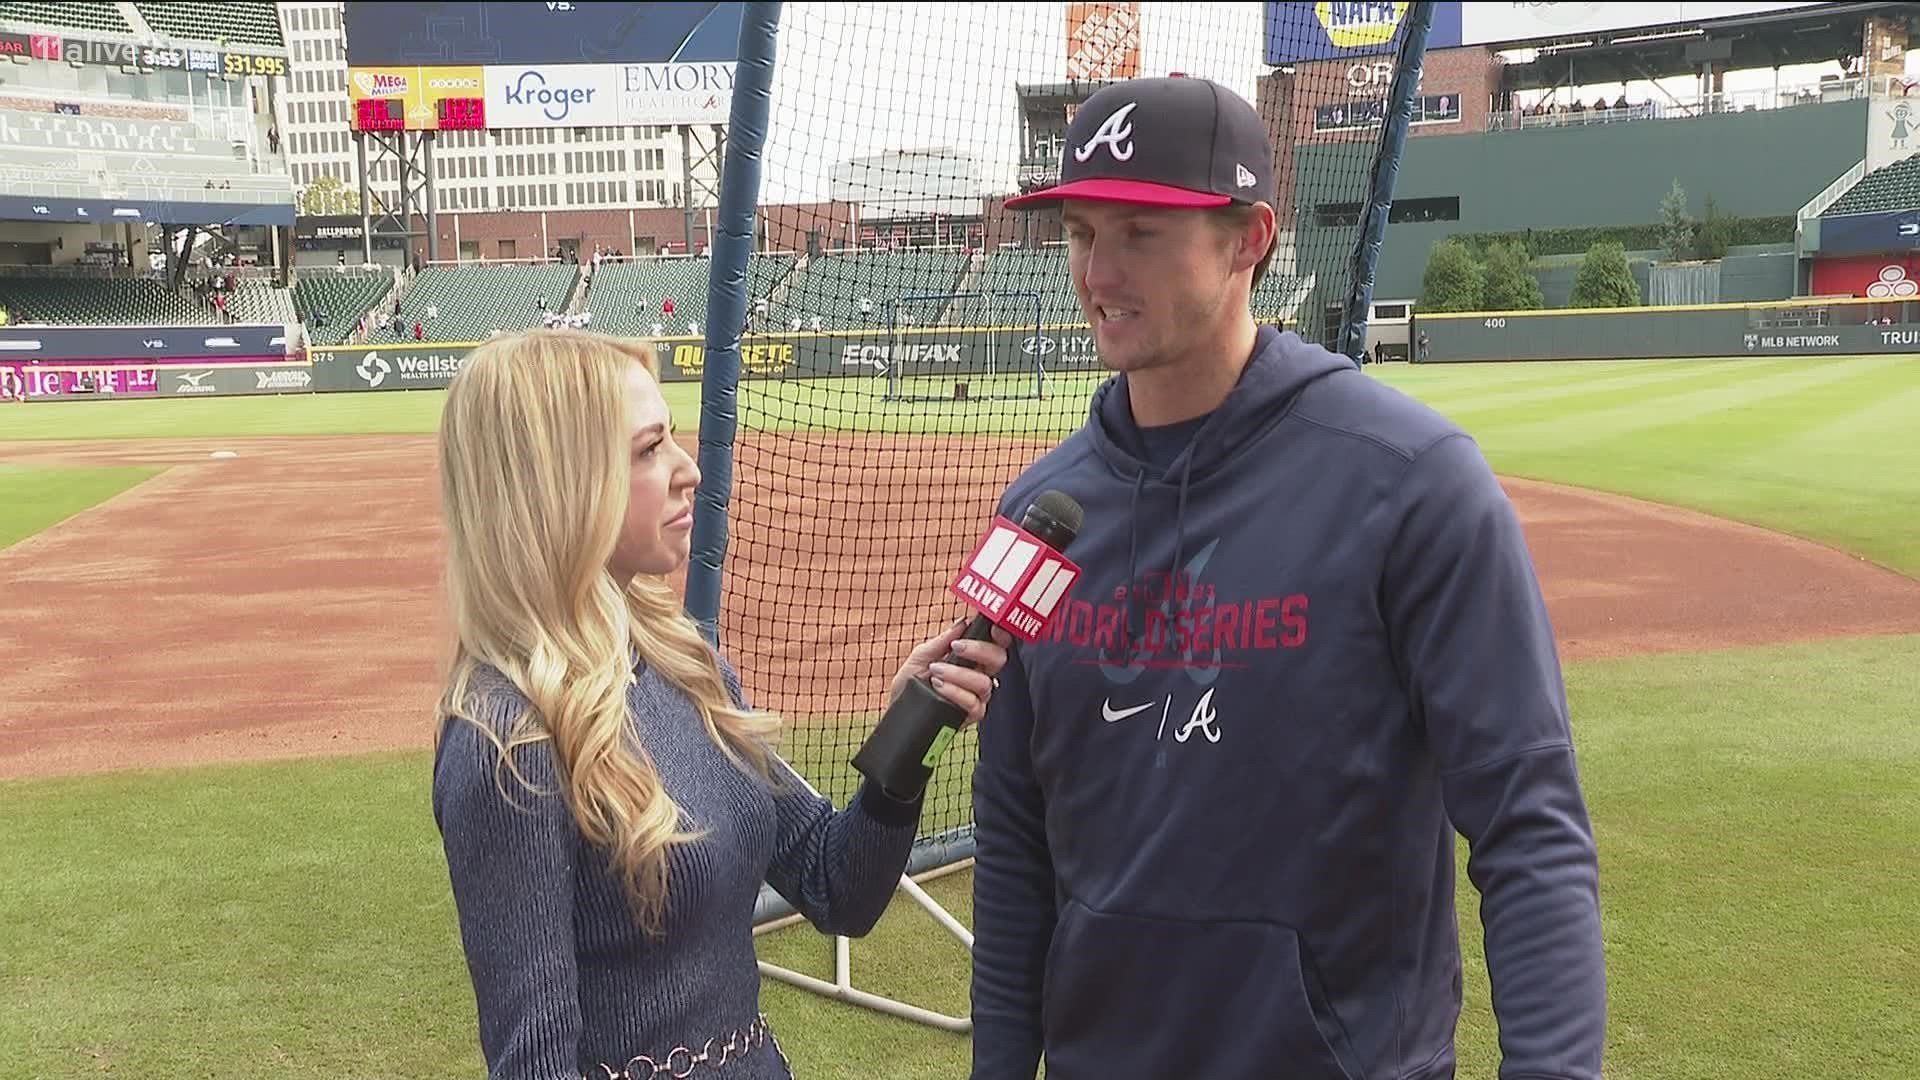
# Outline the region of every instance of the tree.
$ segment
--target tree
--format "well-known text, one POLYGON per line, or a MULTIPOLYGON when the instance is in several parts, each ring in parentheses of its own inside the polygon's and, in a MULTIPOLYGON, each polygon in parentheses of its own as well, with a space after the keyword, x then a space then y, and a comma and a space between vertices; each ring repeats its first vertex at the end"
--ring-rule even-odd
POLYGON ((1529 269, 1529 261, 1523 244, 1517 240, 1496 241, 1489 246, 1485 268, 1483 299, 1486 310, 1532 310, 1544 307, 1544 296, 1540 285, 1529 269))
POLYGON ((1638 286, 1628 267, 1623 245, 1617 241, 1601 241, 1591 247, 1583 260, 1570 297, 1570 306, 1576 308, 1594 308, 1638 306, 1641 302, 1638 286))
POLYGON ((303 215, 316 216, 359 214, 360 208, 358 192, 346 187, 338 177, 331 174, 321 174, 302 191, 299 198, 299 212, 303 215))
POLYGON ((1735 219, 1718 211, 1714 198, 1710 193, 1705 199, 1703 220, 1699 228, 1695 247, 1697 256, 1703 259, 1724 259, 1733 238, 1735 219))
POLYGON ((1426 312, 1448 312, 1481 310, 1485 273, 1469 247, 1460 239, 1449 237, 1434 244, 1424 273, 1419 308, 1426 312))
POLYGON ((1683 260, 1691 256, 1693 244, 1693 223, 1688 213, 1687 195, 1676 177, 1660 205, 1661 227, 1661 246, 1671 261, 1683 260))

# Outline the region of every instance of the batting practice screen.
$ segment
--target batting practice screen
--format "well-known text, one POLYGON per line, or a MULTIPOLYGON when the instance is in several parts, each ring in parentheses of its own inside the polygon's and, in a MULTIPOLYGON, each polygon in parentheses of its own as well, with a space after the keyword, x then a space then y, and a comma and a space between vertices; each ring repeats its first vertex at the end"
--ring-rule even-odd
MULTIPOLYGON (((739 336, 740 355, 766 357, 757 343, 796 343, 788 351, 835 358, 831 371, 767 362, 740 366, 737 383, 707 382, 702 454, 726 463, 724 532, 697 533, 694 574, 713 586, 713 628, 757 704, 779 711, 788 725, 780 751, 818 788, 844 806, 861 781, 850 762, 886 707, 890 682, 914 646, 969 611, 947 589, 1017 475, 1086 420, 1092 392, 1108 376, 1073 281, 1059 212, 1008 209, 1007 199, 1058 180, 1075 112, 1103 85, 1175 73, 1214 80, 1255 107, 1273 146, 1278 242, 1251 300, 1255 320, 1335 344, 1369 203, 1380 195, 1375 166, 1388 124, 1388 80, 1356 85, 1348 68, 1398 64, 1402 5, 1277 5, 1205 3, 1157 6, 1143 19, 1140 4, 896 5, 778 5, 762 131, 726 167, 751 166, 750 237, 728 238, 728 201, 748 179, 724 176, 712 272, 716 301, 736 289, 739 336), (1361 34, 1292 12, 1365 7, 1381 22, 1361 34)), ((938 759, 923 820, 922 868, 969 854, 974 733, 966 732, 938 759)), ((752 9, 742 39, 736 125, 756 51, 752 9)))

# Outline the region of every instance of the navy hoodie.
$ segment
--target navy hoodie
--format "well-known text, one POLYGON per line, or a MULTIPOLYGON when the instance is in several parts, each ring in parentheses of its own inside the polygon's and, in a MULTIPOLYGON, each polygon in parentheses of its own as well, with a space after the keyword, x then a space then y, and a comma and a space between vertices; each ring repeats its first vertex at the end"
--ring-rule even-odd
POLYGON ((1454 829, 1472 845, 1466 872, 1478 889, 1505 1080, 1600 1080, 1606 998, 1595 847, 1575 764, 1561 670, 1541 592, 1514 511, 1474 442, 1441 416, 1300 337, 1264 327, 1237 385, 1164 471, 1149 465, 1122 376, 1097 390, 1087 425, 1022 473, 998 509, 1014 521, 1048 488, 1074 496, 1087 515, 1069 554, 1085 571, 1041 642, 1017 647, 979 730, 972 1003, 974 1080, 1030 1080, 1044 1050, 1048 1080, 1177 1075, 1217 1080, 1432 1080, 1453 1075, 1453 1036, 1461 1000, 1454 829))

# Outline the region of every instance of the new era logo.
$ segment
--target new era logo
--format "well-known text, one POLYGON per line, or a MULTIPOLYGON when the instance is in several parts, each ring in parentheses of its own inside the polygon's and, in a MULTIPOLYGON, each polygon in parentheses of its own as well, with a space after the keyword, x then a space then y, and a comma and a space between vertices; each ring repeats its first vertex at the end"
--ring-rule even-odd
POLYGON ((1235 170, 1236 186, 1242 188, 1254 187, 1257 183, 1255 175, 1242 164, 1236 163, 1235 170))

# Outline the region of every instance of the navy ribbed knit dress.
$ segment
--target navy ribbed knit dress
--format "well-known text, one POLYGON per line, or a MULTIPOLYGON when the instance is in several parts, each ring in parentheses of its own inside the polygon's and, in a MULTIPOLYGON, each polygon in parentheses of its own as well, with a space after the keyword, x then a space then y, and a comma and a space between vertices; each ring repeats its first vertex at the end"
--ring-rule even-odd
MULTIPOLYGON (((687 1075, 722 1080, 786 1080, 791 1075, 773 1038, 760 1036, 745 1053, 729 1050, 724 1068, 711 1067, 726 1043, 749 1046, 745 1033, 759 1016, 759 976, 751 931, 759 885, 766 881, 824 932, 858 936, 868 931, 887 908, 915 837, 920 807, 866 786, 838 813, 780 762, 781 791, 734 766, 712 742, 689 698, 643 665, 628 700, 636 730, 687 824, 707 831, 703 840, 671 849, 663 938, 652 939, 639 927, 602 850, 585 843, 570 816, 547 741, 515 750, 517 764, 541 794, 527 791, 508 771, 503 781, 517 808, 496 787, 497 750, 466 721, 449 722, 434 764, 433 811, 443 842, 478 1014, 479 1039, 491 1080, 541 1080, 618 1075, 641 1054, 680 1073, 705 1048, 710 1059, 687 1075)), ((485 705, 475 715, 503 735, 526 700, 499 672, 484 666, 472 685, 485 705)), ((739 700, 738 678, 727 668, 728 680, 739 700)))

